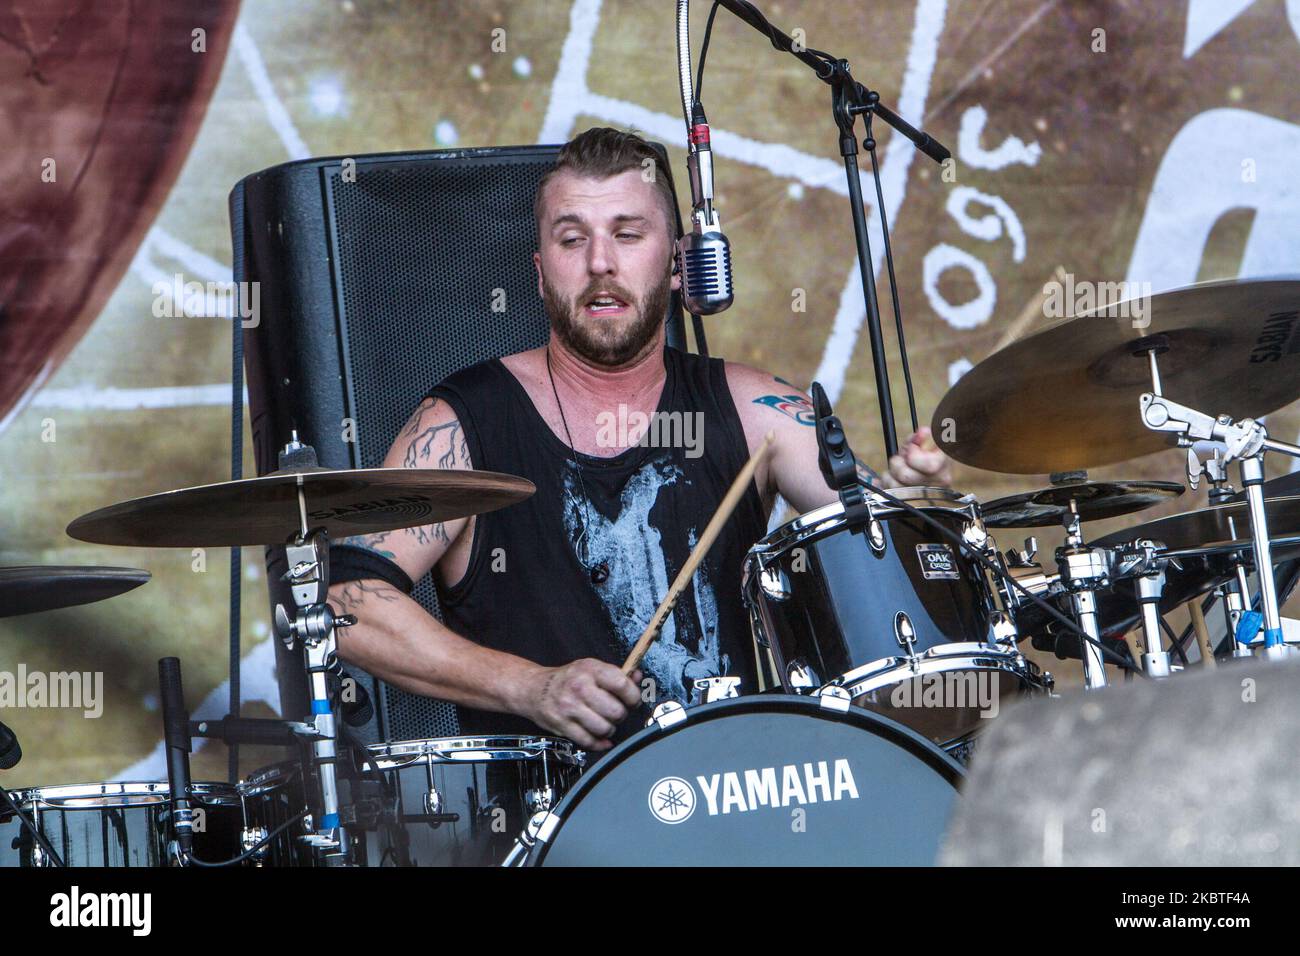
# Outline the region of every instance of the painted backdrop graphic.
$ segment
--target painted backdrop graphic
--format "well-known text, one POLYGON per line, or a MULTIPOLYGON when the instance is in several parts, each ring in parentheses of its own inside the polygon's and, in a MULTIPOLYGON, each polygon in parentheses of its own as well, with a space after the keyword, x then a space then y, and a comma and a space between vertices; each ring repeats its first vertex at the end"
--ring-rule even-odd
MULTIPOLYGON (((225 712, 228 553, 99 548, 72 541, 62 531, 75 515, 128 497, 223 479, 229 472, 229 237, 225 195, 243 175, 294 158, 405 149, 562 141, 589 124, 632 126, 669 145, 676 174, 684 168, 671 3, 658 0, 291 0, 108 2, 0 0, 0 52, 7 135, 0 226, 0 564, 113 564, 151 569, 154 580, 133 593, 98 605, 0 621, 0 672, 102 674, 103 707, 4 704, 4 720, 22 737, 27 757, 5 782, 11 785, 161 775, 155 660, 169 653, 183 658, 189 706, 203 716, 225 712)), ((783 30, 851 61, 856 76, 954 150, 951 176, 878 126, 883 185, 920 415, 926 421, 950 383, 991 351, 1051 321, 1045 283, 1148 282, 1154 292, 1198 280, 1299 272, 1300 0, 891 0, 869 4, 782 0, 758 4, 783 30)), ((709 56, 705 97, 714 126, 719 209, 735 250, 737 304, 708 324, 712 352, 766 368, 799 386, 821 380, 860 450, 880 449, 880 428, 841 167, 826 87, 744 25, 721 12, 709 56)), ((247 716, 267 715, 277 708, 261 555, 245 552, 243 697, 247 716)), ((1094 471, 1093 477, 1180 479, 1182 458, 1173 451, 1094 471)), ((958 467, 956 485, 987 499, 1040 484, 1040 480, 958 467)), ((224 777, 225 754, 214 745, 196 753, 196 778, 224 777)), ((1292 406, 1268 418, 1273 433, 1294 440, 1300 416, 1292 406)), ((899 365, 891 364, 901 431, 908 431, 899 365)), ((872 247, 879 275, 884 248, 873 220, 872 247)), ((708 4, 693 4, 697 44, 708 4)), ((279 756, 249 749, 245 768, 279 756)), ((1046 662, 1068 684, 1070 666, 1046 662)), ((1040 533, 1043 554, 1058 542, 1040 533)))

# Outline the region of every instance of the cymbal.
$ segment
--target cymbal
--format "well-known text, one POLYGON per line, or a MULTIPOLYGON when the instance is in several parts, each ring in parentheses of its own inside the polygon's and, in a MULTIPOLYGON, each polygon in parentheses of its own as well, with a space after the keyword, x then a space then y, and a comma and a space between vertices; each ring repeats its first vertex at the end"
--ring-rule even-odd
MULTIPOLYGON (((1293 496, 1300 494, 1300 471, 1293 471, 1264 482, 1262 486, 1265 498, 1276 498, 1293 496)), ((1238 491, 1227 500, 1231 502, 1241 502, 1246 500, 1246 495, 1244 491, 1238 491)), ((1290 461, 1294 460, 1284 459, 1290 461)))
POLYGON ((229 547, 282 544, 300 530, 297 487, 304 486, 309 528, 323 527, 332 539, 437 523, 491 511, 528 499, 536 487, 524 478, 484 471, 384 468, 341 470, 310 468, 277 472, 260 477, 180 489, 117 503, 78 517, 66 528, 69 536, 94 543, 149 547, 229 547))
POLYGON ((0 617, 14 616, 91 603, 126 593, 149 581, 152 575, 147 571, 133 568, 69 566, 18 566, 0 568, 0 617))
MULTIPOLYGON (((1178 554, 1206 553, 1245 549, 1251 546, 1249 510, 1245 502, 1223 504, 1161 518, 1121 530, 1089 542, 1092 547, 1112 547, 1142 539, 1149 539, 1163 543, 1169 551, 1178 554)), ((1300 496, 1265 499, 1270 541, 1287 541, 1300 535, 1300 496)))
POLYGON ((981 505, 981 514, 985 525, 994 528, 1041 527, 1059 525, 1070 516, 1070 503, 1074 502, 1081 519, 1085 522, 1115 517, 1145 509, 1183 494, 1185 488, 1177 482, 1149 481, 1084 481, 1059 484, 1006 497, 981 505))
POLYGON ((1300 398, 1300 350, 1290 346, 1300 332, 1300 280, 1291 277, 1205 283, 1153 295, 1139 319, 1128 300, 1068 319, 994 352, 959 379, 938 404, 931 427, 942 449, 957 461, 996 472, 1034 474, 1089 468, 1123 461, 1173 447, 1172 435, 1147 430, 1139 413, 1139 396, 1152 389, 1147 357, 1133 354, 1135 343, 1160 334, 1169 349, 1158 356, 1163 395, 1209 414, 1258 418, 1300 398))

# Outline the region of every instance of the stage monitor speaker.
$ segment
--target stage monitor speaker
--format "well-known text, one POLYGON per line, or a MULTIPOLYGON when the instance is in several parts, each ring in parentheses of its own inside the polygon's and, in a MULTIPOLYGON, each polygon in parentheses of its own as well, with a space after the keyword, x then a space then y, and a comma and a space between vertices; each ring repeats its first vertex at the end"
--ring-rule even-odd
MULTIPOLYGON (((537 292, 532 255, 537 247, 533 203, 539 180, 553 166, 560 146, 543 145, 364 155, 307 160, 275 166, 242 179, 229 196, 236 282, 257 284, 259 312, 244 333, 254 453, 259 475, 277 468, 277 454, 295 430, 300 440, 315 447, 320 465, 336 469, 379 466, 397 432, 429 388, 463 367, 544 344, 550 328, 537 292)), ((454 735, 458 728, 454 707, 382 684, 378 682, 377 725, 365 729, 363 739, 411 739, 454 735)), ((277 674, 285 717, 305 715, 308 699, 301 664, 277 642, 277 674)), ((293 605, 279 577, 285 568, 283 547, 267 549, 271 601, 293 605)), ((669 345, 685 349, 681 304, 675 294, 666 317, 669 345)), ((430 612, 440 616, 435 585, 428 575, 417 583, 413 596, 430 612)), ((665 173, 669 169, 666 151, 657 144, 665 173)))
POLYGON ((1017 703, 998 716, 977 748, 941 854, 944 865, 1189 866, 1300 865, 1300 747, 1294 746, 1294 730, 1300 723, 1300 662, 1272 662, 1251 658, 1221 663, 1217 669, 1178 673, 1158 683, 1138 680, 1087 693, 1017 703))

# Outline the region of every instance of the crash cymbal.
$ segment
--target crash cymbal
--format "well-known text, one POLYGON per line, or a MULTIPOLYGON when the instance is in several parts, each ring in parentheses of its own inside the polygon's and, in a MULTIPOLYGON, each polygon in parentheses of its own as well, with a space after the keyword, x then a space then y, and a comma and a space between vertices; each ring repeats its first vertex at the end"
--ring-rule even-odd
POLYGON ((1280 278, 1206 283, 1151 296, 1138 316, 1131 300, 1068 319, 999 350, 966 373, 940 401, 931 425, 942 450, 958 461, 997 472, 1035 474, 1093 467, 1119 462, 1173 447, 1172 436, 1146 429, 1139 413, 1139 395, 1152 389, 1146 354, 1135 354, 1135 345, 1159 335, 1166 350, 1158 356, 1164 396, 1207 413, 1259 418, 1300 397, 1300 332, 1300 279, 1280 278))
MULTIPOLYGON (((1250 548, 1250 520, 1246 502, 1218 505, 1161 518, 1119 531, 1089 542, 1092 547, 1112 547, 1142 539, 1159 541, 1173 554, 1205 554, 1250 548)), ((1300 495, 1265 500, 1270 541, 1288 542, 1300 536, 1300 495)))
POLYGON ((151 576, 148 571, 130 568, 65 566, 19 566, 0 568, 0 617, 14 616, 91 603, 123 594, 147 582, 151 576))
POLYGON ((985 525, 992 528, 1046 527, 1062 524, 1071 513, 1071 501, 1075 506, 1083 522, 1120 516, 1145 509, 1183 494, 1184 488, 1180 483, 1156 481, 1084 481, 1059 484, 998 499, 981 506, 981 514, 985 525))
MULTIPOLYGON (((1300 495, 1300 471, 1293 471, 1264 482, 1262 487, 1266 498, 1276 498, 1300 495)), ((1227 500, 1231 502, 1241 502, 1246 500, 1245 491, 1238 491, 1227 500)), ((1283 459, 1287 461, 1294 461, 1290 459, 1283 459)))
POLYGON ((344 470, 307 469, 282 471, 260 477, 170 491, 118 503, 78 517, 66 529, 71 537, 95 543, 151 547, 226 547, 282 544, 299 530, 297 488, 301 484, 305 490, 309 528, 323 527, 332 539, 436 523, 491 511, 529 498, 536 487, 524 478, 484 471, 383 468, 344 470))

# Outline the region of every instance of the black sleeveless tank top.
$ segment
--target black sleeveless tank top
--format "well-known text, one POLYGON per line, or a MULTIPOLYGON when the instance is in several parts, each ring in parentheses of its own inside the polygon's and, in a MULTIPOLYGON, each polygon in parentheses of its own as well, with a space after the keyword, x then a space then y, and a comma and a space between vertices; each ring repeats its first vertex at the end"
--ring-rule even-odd
MULTIPOLYGON (((665 350, 666 379, 654 423, 645 440, 610 459, 579 454, 582 481, 577 480, 571 448, 544 422, 523 386, 498 359, 489 360, 452 375, 428 394, 449 403, 461 422, 474 467, 525 477, 536 485, 536 494, 526 501, 478 517, 467 572, 454 587, 441 589, 446 624, 466 639, 552 667, 590 656, 621 666, 748 456, 743 430, 725 377, 724 362, 669 348, 665 350), (588 567, 581 563, 578 537, 586 525, 588 567), (595 584, 589 567, 604 562, 608 579, 595 584)), ((648 702, 618 728, 617 741, 641 728, 654 704, 669 699, 687 703, 694 678, 723 675, 741 676, 743 693, 755 690, 755 653, 740 590, 744 554, 766 531, 766 515, 753 481, 642 663, 648 702)), ((522 717, 460 708, 463 733, 535 734, 544 732, 522 717)), ((596 425, 617 429, 619 415, 612 413, 596 425)))

